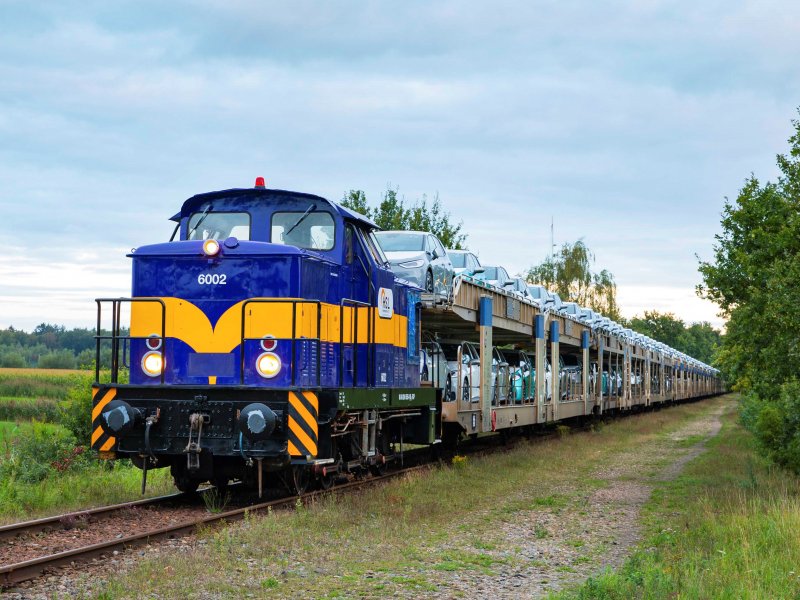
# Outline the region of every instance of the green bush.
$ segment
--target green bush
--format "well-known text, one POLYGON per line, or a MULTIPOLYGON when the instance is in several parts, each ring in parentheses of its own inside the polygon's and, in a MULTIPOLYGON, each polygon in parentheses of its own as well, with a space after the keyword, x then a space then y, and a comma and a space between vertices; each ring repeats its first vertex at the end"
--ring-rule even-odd
POLYGON ((89 458, 84 446, 78 445, 75 437, 69 432, 60 427, 41 423, 33 422, 30 427, 26 427, 17 432, 10 446, 10 452, 6 453, 0 464, 0 474, 4 479, 26 483, 35 483, 43 480, 52 474, 80 469, 88 464, 89 458))
POLYGON ((9 352, 0 356, 0 367, 5 368, 22 368, 26 367, 26 363, 25 359, 21 354, 14 352, 9 352))
POLYGON ((75 355, 69 350, 65 349, 45 354, 39 357, 38 364, 38 368, 49 369, 75 369, 77 366, 75 355))
POLYGON ((800 382, 794 379, 781 386, 779 395, 777 399, 768 401, 749 398, 746 404, 748 413, 754 413, 754 431, 760 443, 775 462, 796 472, 800 472, 800 382))
POLYGON ((94 373, 74 375, 68 388, 65 399, 59 402, 59 423, 70 431, 81 444, 89 445, 92 431, 91 426, 92 399, 91 394, 91 386, 94 380, 94 373))
POLYGON ((93 370, 95 367, 96 357, 96 353, 94 349, 85 349, 79 353, 76 359, 77 365, 79 369, 88 370, 93 370))

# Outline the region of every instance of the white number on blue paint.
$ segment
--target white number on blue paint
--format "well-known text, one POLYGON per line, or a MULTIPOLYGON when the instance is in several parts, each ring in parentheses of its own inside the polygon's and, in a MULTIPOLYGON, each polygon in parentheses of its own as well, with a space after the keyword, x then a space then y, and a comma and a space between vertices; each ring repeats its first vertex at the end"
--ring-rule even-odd
POLYGON ((226 285, 227 274, 204 274, 200 273, 197 278, 197 282, 202 285, 226 285))

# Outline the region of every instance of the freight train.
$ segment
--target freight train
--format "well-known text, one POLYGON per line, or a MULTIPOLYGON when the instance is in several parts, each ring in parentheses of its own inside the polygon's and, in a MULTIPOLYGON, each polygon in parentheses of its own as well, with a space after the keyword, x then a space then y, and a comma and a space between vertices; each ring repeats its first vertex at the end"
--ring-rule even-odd
POLYGON ((207 480, 220 487, 235 479, 262 488, 278 480, 299 494, 314 485, 325 488, 348 473, 380 472, 409 445, 451 444, 463 436, 529 427, 561 420, 712 395, 724 389, 717 370, 629 331, 611 331, 568 315, 557 314, 466 276, 456 278, 447 297, 435 296, 395 276, 374 234, 378 227, 366 217, 316 195, 267 188, 260 177, 254 187, 199 194, 185 201, 176 215, 172 240, 132 250, 132 297, 97 299, 97 369, 92 391, 92 445, 102 459, 128 458, 143 470, 143 489, 149 469, 169 467, 178 490, 190 492, 207 480))

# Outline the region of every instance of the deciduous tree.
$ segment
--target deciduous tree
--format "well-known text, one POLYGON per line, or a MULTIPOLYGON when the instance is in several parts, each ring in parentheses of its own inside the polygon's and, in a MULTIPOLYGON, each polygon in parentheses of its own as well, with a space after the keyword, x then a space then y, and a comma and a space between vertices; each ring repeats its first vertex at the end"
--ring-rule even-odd
POLYGON ((343 197, 341 204, 372 219, 378 226, 385 230, 413 230, 430 232, 437 236, 445 247, 451 249, 464 249, 467 235, 462 232, 463 222, 455 223, 449 212, 445 211, 437 193, 430 204, 426 195, 409 207, 398 194, 398 189, 389 186, 377 206, 370 206, 363 190, 351 190, 343 197))
POLYGON ((561 298, 592 309, 614 320, 620 320, 619 308, 616 301, 616 284, 612 274, 604 269, 596 273, 592 269, 596 257, 581 239, 572 244, 568 243, 563 244, 555 256, 549 257, 539 264, 530 268, 526 276, 529 282, 541 285, 558 293, 561 298))
POLYGON ((704 283, 697 290, 703 296, 718 303, 723 314, 728 317, 727 330, 720 353, 720 365, 730 382, 743 393, 743 420, 755 433, 771 456, 779 463, 800 472, 800 301, 800 152, 800 122, 792 121, 796 131, 790 139, 789 154, 778 157, 779 179, 763 184, 752 175, 746 182, 735 201, 726 201, 722 216, 722 233, 716 236, 713 260, 699 264, 704 283))

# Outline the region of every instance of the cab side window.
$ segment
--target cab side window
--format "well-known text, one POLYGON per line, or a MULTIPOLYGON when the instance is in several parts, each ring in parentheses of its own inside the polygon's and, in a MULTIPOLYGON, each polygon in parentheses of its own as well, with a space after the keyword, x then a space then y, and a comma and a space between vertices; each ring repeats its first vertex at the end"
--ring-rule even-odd
POLYGON ((352 225, 348 223, 345 228, 344 248, 345 256, 345 260, 346 264, 352 264, 354 256, 354 233, 352 225))

